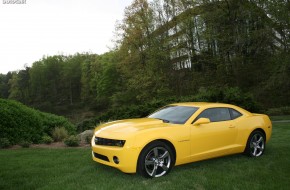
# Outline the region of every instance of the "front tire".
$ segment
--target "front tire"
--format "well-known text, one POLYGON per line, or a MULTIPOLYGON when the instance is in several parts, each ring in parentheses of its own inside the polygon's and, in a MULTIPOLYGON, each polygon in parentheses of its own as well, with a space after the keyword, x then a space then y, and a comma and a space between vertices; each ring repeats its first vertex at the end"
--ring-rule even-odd
POLYGON ((172 150, 166 143, 159 141, 153 141, 153 142, 147 145, 142 151, 139 157, 137 169, 138 173, 147 178, 160 177, 165 175, 168 174, 173 166, 174 162, 174 158, 172 150))
POLYGON ((265 136, 261 131, 257 130, 255 131, 253 131, 249 137, 245 151, 245 154, 251 157, 258 157, 262 156, 265 150, 265 136))

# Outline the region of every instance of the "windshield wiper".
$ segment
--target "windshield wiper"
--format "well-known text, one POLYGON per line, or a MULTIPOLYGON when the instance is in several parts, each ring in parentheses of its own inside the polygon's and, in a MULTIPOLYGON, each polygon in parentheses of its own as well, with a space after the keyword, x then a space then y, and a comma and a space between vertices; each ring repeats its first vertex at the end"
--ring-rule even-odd
POLYGON ((154 118, 157 119, 162 120, 164 124, 165 123, 170 123, 170 121, 168 120, 163 119, 159 118, 154 118))

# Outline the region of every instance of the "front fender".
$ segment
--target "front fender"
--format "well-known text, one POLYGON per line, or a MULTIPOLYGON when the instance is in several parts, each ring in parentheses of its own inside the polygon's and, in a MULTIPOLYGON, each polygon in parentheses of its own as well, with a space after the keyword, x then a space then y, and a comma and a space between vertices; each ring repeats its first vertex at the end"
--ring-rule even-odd
POLYGON ((150 143, 156 140, 164 140, 168 141, 174 146, 176 154, 176 165, 177 165, 189 162, 190 154, 190 128, 189 126, 181 125, 177 125, 179 126, 174 126, 161 128, 157 128, 140 131, 135 137, 134 143, 134 147, 138 149, 140 154, 144 147, 150 143))

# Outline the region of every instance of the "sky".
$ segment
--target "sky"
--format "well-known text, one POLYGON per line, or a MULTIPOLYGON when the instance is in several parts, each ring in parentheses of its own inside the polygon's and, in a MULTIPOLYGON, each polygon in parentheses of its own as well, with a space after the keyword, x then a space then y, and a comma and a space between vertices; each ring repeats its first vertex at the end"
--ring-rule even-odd
POLYGON ((31 66, 33 62, 40 60, 43 56, 60 55, 58 54, 68 55, 87 52, 101 54, 109 51, 113 44, 113 40, 116 22, 123 20, 124 11, 125 7, 131 4, 133 0, 25 0, 19 0, 19 2, 25 2, 25 4, 7 4, 10 0, 0 0, 0 73, 5 74, 9 71, 14 71, 23 69, 25 65, 31 66))

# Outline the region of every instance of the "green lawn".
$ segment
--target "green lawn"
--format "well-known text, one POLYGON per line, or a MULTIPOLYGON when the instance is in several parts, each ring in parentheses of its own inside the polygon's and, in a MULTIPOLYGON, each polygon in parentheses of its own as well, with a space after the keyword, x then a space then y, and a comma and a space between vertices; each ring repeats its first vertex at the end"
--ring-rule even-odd
POLYGON ((255 159, 249 158, 243 155, 236 155, 208 160, 175 167, 169 175, 161 178, 153 179, 145 179, 137 175, 131 175, 125 174, 115 169, 95 163, 91 159, 91 153, 89 148, 44 149, 30 149, 0 150, 0 189, 94 189, 98 190, 103 189, 171 189, 231 189, 289 189, 290 185, 290 123, 275 123, 273 129, 273 136, 267 147, 265 154, 260 158, 255 159))

